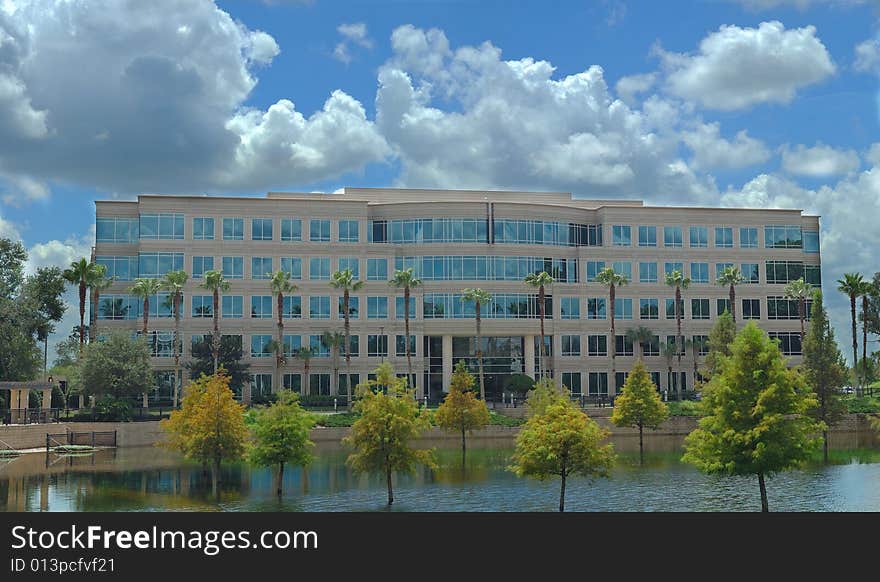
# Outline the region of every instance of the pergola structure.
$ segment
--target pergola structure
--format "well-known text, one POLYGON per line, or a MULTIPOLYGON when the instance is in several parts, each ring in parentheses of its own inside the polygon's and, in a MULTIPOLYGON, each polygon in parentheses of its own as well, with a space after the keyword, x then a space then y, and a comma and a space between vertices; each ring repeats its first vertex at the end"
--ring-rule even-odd
POLYGON ((4 390, 9 392, 9 407, 13 422, 18 418, 25 418, 27 409, 29 408, 29 397, 31 391, 40 391, 42 396, 41 401, 41 410, 45 411, 51 409, 51 399, 54 382, 42 381, 25 381, 21 382, 7 381, 0 381, 0 390, 4 390))

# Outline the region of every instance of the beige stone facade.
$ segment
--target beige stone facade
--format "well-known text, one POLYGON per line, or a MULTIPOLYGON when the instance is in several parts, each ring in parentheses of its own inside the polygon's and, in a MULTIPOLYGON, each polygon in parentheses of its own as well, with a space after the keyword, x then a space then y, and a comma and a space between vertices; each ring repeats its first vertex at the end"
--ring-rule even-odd
MULTIPOLYGON (((607 394, 615 393, 610 356, 589 355, 590 336, 609 335, 607 288, 588 279, 588 263, 631 265, 631 282, 617 291, 624 311, 618 310, 616 334, 641 325, 651 329, 661 342, 676 334, 676 319, 666 317, 665 306, 674 293, 663 281, 668 262, 695 281, 684 293, 683 336, 707 336, 729 291, 714 282, 722 265, 758 265, 758 283, 737 286, 737 324, 743 325, 744 299, 761 313, 754 321, 767 331, 780 334, 793 363, 798 361, 799 321, 786 304, 779 303, 786 280, 801 274, 817 285, 820 281, 818 242, 819 219, 796 210, 646 206, 640 201, 581 200, 564 193, 502 192, 346 188, 343 193, 325 195, 270 192, 265 198, 143 195, 136 201, 97 201, 98 237, 94 254, 101 262, 131 266, 117 270, 124 275, 105 293, 111 300, 123 298, 135 277, 162 275, 142 270, 160 253, 182 254, 182 268, 191 275, 184 301, 183 335, 184 361, 190 356, 190 337, 211 332, 211 317, 193 317, 193 298, 207 294, 194 274, 194 257, 212 257, 214 269, 221 270, 224 257, 241 257, 242 278, 231 279, 228 295, 241 297, 241 316, 220 318, 221 333, 239 335, 259 389, 268 390, 266 375, 273 374, 273 357, 250 357, 251 335, 275 337, 275 312, 264 318, 250 318, 252 296, 270 296, 268 280, 253 278, 251 257, 271 258, 271 271, 281 269, 281 258, 301 258, 302 270, 295 295, 301 297, 302 317, 285 319, 285 334, 299 335, 303 344, 325 331, 342 331, 343 321, 336 307, 339 295, 310 271, 311 259, 329 259, 329 272, 340 269, 339 258, 356 258, 364 289, 358 293, 359 317, 352 320, 352 334, 359 336, 359 355, 352 360, 352 371, 362 379, 385 358, 402 374, 406 369, 406 358, 396 353, 395 336, 404 334, 404 320, 396 313, 395 297, 401 295, 386 284, 401 257, 491 257, 477 261, 491 266, 495 256, 509 259, 490 274, 458 268, 463 258, 449 259, 450 271, 433 277, 417 271, 424 284, 413 293, 415 315, 410 328, 416 337, 413 364, 419 390, 428 387, 432 398, 438 397, 450 377, 454 359, 467 356, 462 338, 474 338, 474 317, 440 318, 433 307, 438 294, 450 294, 447 310, 464 287, 479 287, 506 298, 535 293, 516 276, 514 257, 568 261, 570 282, 556 282, 548 291, 553 305, 544 325, 552 343, 552 369, 556 378, 574 384, 579 373, 580 391, 586 395, 603 393, 602 374, 606 375, 607 394), (524 228, 566 233, 575 225, 590 225, 591 232, 601 232, 601 244, 580 245, 505 242, 503 221, 543 221, 524 228), (392 232, 399 227, 406 241, 409 233, 399 220, 450 219, 445 242, 396 242, 392 232), (387 357, 368 355, 368 335, 389 335, 387 357), (329 318, 310 318, 310 298, 330 296, 329 318), (301 220, 301 241, 281 240, 282 220, 301 220), (213 239, 194 240, 194 219, 213 218, 213 239), (387 317, 368 318, 368 297, 387 297, 387 317), (312 220, 329 221, 329 241, 310 241, 312 220), (368 259, 387 259, 387 274, 380 279, 368 279, 368 259), (224 218, 241 219, 241 240, 224 239, 224 218), (357 221, 357 242, 339 242, 341 221, 357 221), (588 318, 588 302, 588 298, 606 300, 606 319, 588 318), (486 239, 477 242, 466 229, 455 226, 464 220, 480 223, 486 239), (271 225, 271 240, 254 240, 254 219, 269 219, 258 226, 271 225), (562 310, 578 304, 576 318, 564 318, 562 310), (657 300, 657 319, 650 301, 645 304, 644 319, 640 300, 657 300), (386 228, 386 243, 371 240, 386 228), (154 237, 153 215, 163 221, 154 237), (125 234, 137 224, 139 235, 125 234), (690 227, 696 228, 692 245, 690 227)), ((503 375, 518 371, 534 376, 539 320, 534 317, 483 317, 483 336, 513 338, 511 357, 498 359, 498 393, 503 389, 503 375)), ((139 329, 140 317, 109 308, 99 312, 99 334, 112 329, 139 329)), ((672 366, 687 389, 693 388, 693 361, 690 351, 672 366)), ((650 354, 644 360, 665 390, 669 384, 666 359, 650 354)), ((336 378, 303 381, 299 384, 323 393, 336 391, 336 378)), ((314 357, 310 365, 313 375, 331 375, 332 357, 314 357)), ((171 317, 151 317, 151 330, 169 333, 175 328, 171 317)), ((638 354, 637 346, 631 355, 617 356, 617 372, 629 370, 638 354)), ((302 375, 302 362, 291 357, 282 372, 302 375)), ((166 354, 153 360, 157 370, 171 370, 173 359, 166 354)), ((379 299, 373 316, 386 313, 379 299)), ((512 233, 520 223, 506 223, 512 233)))

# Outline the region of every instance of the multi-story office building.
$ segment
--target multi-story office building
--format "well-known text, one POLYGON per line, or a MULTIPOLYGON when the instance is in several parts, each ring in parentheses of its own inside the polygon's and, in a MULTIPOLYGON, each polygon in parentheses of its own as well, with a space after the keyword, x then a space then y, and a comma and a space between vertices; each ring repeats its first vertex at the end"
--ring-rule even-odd
MULTIPOLYGON (((206 270, 221 270, 232 287, 221 299, 221 334, 239 337, 252 373, 251 393, 272 392, 274 358, 267 345, 276 332, 274 307, 268 281, 270 272, 288 270, 298 289, 284 301, 285 350, 314 346, 309 379, 303 379, 303 361, 289 357, 283 371, 283 386, 314 394, 330 394, 345 383, 332 378, 334 363, 320 337, 324 331, 343 331, 341 296, 328 285, 332 272, 348 268, 366 285, 351 299, 352 382, 364 379, 382 361, 388 359, 399 373, 406 373, 403 293, 387 285, 395 270, 412 267, 423 285, 415 290, 410 311, 414 370, 419 390, 426 388, 433 399, 443 394, 456 360, 467 359, 475 370, 474 306, 462 300, 462 289, 479 286, 494 296, 482 310, 483 349, 488 393, 498 395, 512 374, 535 376, 540 355, 537 294, 522 282, 528 273, 546 271, 556 279, 546 293, 546 367, 576 395, 613 395, 640 352, 659 387, 693 389, 695 355, 689 350, 670 366, 659 347, 676 336, 674 290, 665 284, 665 274, 679 269, 692 283, 683 293, 683 335, 689 339, 706 337, 717 316, 728 308, 728 288, 716 285, 716 277, 727 264, 740 267, 746 279, 736 293, 737 321, 753 320, 779 340, 784 353, 797 363, 801 353, 797 304, 784 298, 784 284, 802 277, 815 286, 821 285, 818 218, 797 210, 646 206, 639 201, 573 199, 571 194, 347 188, 344 193, 326 195, 271 192, 264 198, 142 195, 135 201, 98 201, 95 258, 117 279, 97 306, 101 329, 138 329, 142 306, 126 293, 135 277, 160 278, 169 270, 185 269, 190 275, 183 303, 184 361, 191 356, 190 345, 212 331, 212 301, 201 285, 206 270), (630 280, 616 292, 616 337, 610 337, 608 291, 594 276, 609 265, 630 280), (636 347, 627 339, 626 330, 644 326, 653 332, 654 338, 636 347), (617 375, 612 378, 611 343, 616 346, 617 375)), ((151 300, 150 337, 161 398, 170 392, 174 322, 163 296, 151 300)))

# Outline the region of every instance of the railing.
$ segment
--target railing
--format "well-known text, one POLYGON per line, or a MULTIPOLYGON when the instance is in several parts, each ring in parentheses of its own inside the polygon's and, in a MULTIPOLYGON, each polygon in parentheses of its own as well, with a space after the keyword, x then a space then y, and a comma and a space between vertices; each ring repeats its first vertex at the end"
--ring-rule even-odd
POLYGON ((104 422, 121 421, 125 420, 138 422, 145 421, 156 421, 171 417, 170 414, 174 409, 170 407, 133 407, 129 409, 129 414, 127 418, 112 418, 100 409, 96 407, 82 408, 75 410, 65 410, 59 415, 58 419, 70 422, 104 422))
POLYGON ((2 411, 3 424, 7 425, 12 424, 43 424, 59 422, 59 417, 62 410, 58 408, 42 409, 15 408, 2 411))
POLYGON ((69 431, 55 434, 47 433, 46 438, 46 449, 48 453, 54 446, 84 445, 95 447, 101 446, 108 447, 115 447, 117 444, 117 431, 99 431, 79 432, 69 431))

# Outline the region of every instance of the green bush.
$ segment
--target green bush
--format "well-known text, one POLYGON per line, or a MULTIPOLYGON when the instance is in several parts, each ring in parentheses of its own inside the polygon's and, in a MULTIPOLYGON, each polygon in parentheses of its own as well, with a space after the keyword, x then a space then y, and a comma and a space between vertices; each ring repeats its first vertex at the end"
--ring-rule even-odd
POLYGON ((849 413, 854 413, 871 414, 880 412, 880 398, 867 396, 859 397, 852 396, 843 399, 849 413))
POLYGON ((667 402, 670 416, 687 416, 692 417, 701 415, 699 402, 691 400, 684 400, 682 401, 673 401, 667 402))
POLYGON ((345 412, 347 413, 341 413, 322 415, 316 415, 317 421, 317 425, 325 427, 350 427, 359 418, 358 414, 345 412))
POLYGON ((94 411, 94 419, 98 421, 131 421, 133 417, 132 413, 131 404, 127 399, 118 398, 108 394, 97 400, 94 411))
POLYGON ((526 421, 522 418, 515 418, 496 413, 490 411, 490 425, 497 426, 515 427, 523 425, 526 421))

